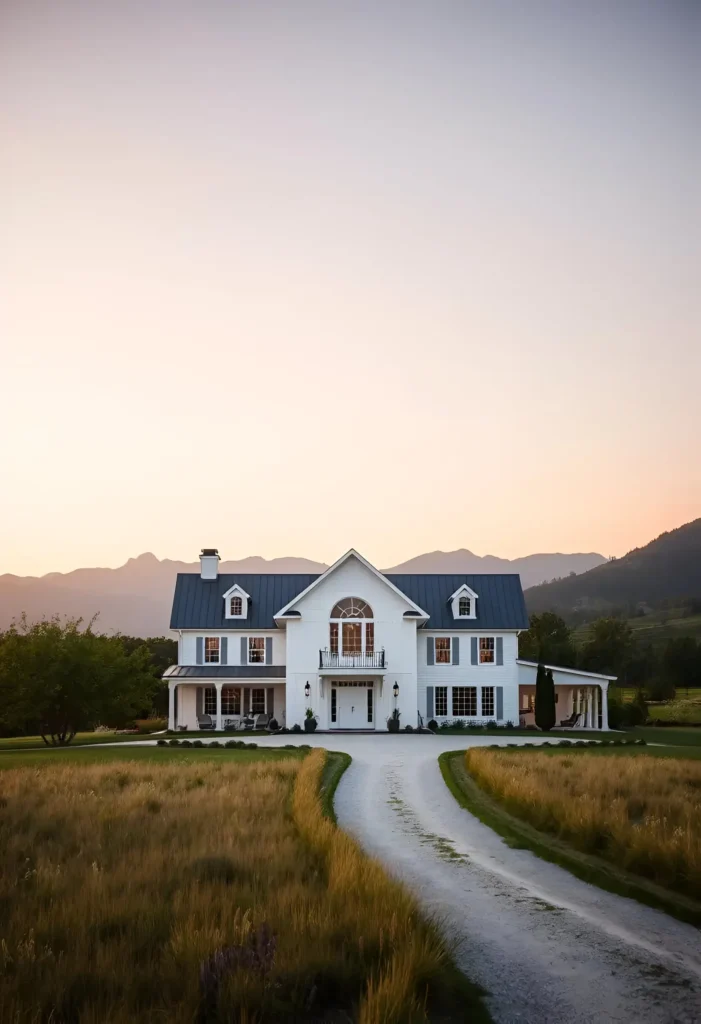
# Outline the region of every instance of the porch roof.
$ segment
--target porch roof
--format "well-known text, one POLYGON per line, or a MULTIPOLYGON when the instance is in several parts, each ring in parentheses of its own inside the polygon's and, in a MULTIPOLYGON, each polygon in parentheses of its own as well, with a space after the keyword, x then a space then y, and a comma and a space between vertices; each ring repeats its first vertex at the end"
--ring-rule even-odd
MULTIPOLYGON (((553 671, 569 674, 580 677, 585 677, 602 680, 606 680, 610 682, 617 680, 618 676, 598 673, 592 671, 572 668, 548 664, 546 663, 544 667, 553 671)), ((538 668, 538 662, 527 659, 517 658, 517 663, 529 667, 538 668)))
POLYGON ((255 680, 275 678, 286 678, 286 665, 234 665, 230 666, 212 665, 171 665, 163 674, 163 679, 204 679, 246 679, 255 680))

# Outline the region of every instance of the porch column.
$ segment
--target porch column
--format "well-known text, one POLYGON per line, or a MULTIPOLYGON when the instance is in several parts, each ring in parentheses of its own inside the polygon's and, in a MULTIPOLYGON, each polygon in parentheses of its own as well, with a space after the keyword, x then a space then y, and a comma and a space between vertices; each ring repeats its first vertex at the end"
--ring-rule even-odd
POLYGON ((217 731, 222 731, 222 724, 221 701, 223 682, 215 682, 216 696, 216 727, 217 731))
POLYGON ((599 689, 596 685, 592 689, 592 729, 598 729, 598 711, 599 689))
POLYGON ((173 680, 169 680, 169 704, 168 727, 169 730, 174 731, 176 727, 175 710, 175 690, 177 683, 173 680))
POLYGON ((609 682, 602 683, 600 690, 601 692, 601 699, 602 703, 601 707, 602 711, 602 730, 609 730, 608 715, 608 700, 607 695, 609 682))

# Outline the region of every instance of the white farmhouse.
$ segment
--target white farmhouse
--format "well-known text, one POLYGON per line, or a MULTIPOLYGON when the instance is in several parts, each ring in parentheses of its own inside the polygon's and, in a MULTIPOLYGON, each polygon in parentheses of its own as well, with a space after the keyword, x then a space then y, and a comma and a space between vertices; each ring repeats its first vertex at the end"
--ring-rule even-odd
MULTIPOLYGON (((527 725, 533 722, 536 665, 518 659, 518 633, 529 626, 519 575, 383 574, 352 548, 322 575, 276 574, 220 574, 217 549, 203 549, 200 573, 178 574, 170 626, 178 632, 178 663, 164 673, 170 688, 169 727, 195 729, 210 724, 220 729, 240 725, 243 719, 263 715, 289 727, 303 723, 308 708, 317 716, 319 729, 383 731, 395 707, 400 713, 401 727, 460 719, 467 722, 527 725)), ((611 677, 552 666, 556 687, 558 721, 594 729, 608 728, 606 693, 611 677)))

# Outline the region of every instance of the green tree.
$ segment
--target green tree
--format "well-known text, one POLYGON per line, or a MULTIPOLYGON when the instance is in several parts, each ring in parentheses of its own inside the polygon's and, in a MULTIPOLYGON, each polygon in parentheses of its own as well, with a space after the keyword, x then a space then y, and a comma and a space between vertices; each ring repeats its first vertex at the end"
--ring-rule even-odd
POLYGON ((662 659, 662 673, 670 688, 679 689, 690 687, 701 687, 701 645, 692 637, 678 637, 668 641, 662 659))
POLYGON ((634 650, 634 642, 631 629, 624 620, 613 618, 600 618, 593 623, 589 640, 583 647, 581 657, 582 666, 591 671, 617 675, 621 684, 627 681, 629 664, 634 650))
POLYGON ((152 712, 158 715, 168 716, 169 702, 169 695, 168 684, 162 680, 163 674, 168 667, 178 662, 178 646, 176 640, 166 637, 148 637, 144 639, 123 635, 119 635, 127 654, 131 653, 141 646, 145 646, 149 652, 152 672, 156 683, 148 705, 139 710, 142 715, 147 715, 152 712))
POLYGON ((127 654, 119 636, 106 636, 93 632, 94 618, 83 628, 83 619, 61 620, 58 616, 30 625, 24 616, 4 634, 0 642, 0 724, 6 731, 23 732, 38 730, 45 743, 55 745, 69 744, 77 730, 103 723, 119 725, 134 717, 150 698, 155 683, 148 650, 143 644, 127 654))
POLYGON ((531 614, 529 629, 519 634, 519 656, 525 659, 569 667, 576 666, 577 654, 570 630, 565 621, 559 615, 549 611, 541 614, 531 614))
POLYGON ((555 686, 551 669, 545 669, 544 665, 540 663, 537 670, 535 697, 535 724, 544 731, 550 731, 556 723, 555 686))

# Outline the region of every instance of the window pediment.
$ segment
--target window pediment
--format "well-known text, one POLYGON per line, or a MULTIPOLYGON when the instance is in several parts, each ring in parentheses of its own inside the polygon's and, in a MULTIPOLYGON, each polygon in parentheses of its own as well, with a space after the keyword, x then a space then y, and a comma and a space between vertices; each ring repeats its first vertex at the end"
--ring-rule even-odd
POLYGON ((238 584, 234 584, 223 596, 225 604, 225 619, 246 619, 248 615, 248 608, 250 597, 238 584))

